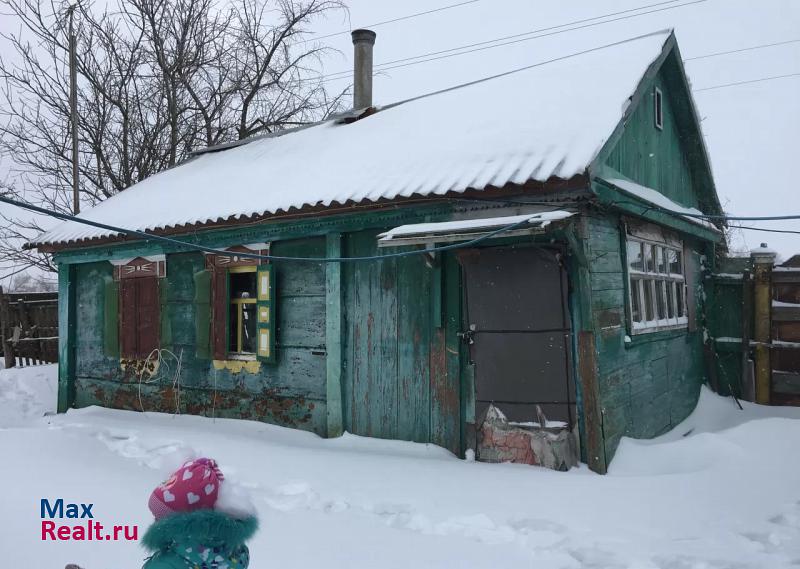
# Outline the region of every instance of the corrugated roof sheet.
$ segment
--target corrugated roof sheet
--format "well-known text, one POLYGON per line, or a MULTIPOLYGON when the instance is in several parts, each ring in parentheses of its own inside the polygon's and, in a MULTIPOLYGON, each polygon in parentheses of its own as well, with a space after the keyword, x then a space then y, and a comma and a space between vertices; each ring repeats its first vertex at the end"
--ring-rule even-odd
MULTIPOLYGON (((148 178, 80 215, 84 218, 115 226, 144 231, 250 216, 279 213, 310 206, 322 206, 415 196, 429 196, 557 178, 568 179, 584 173, 621 119, 629 99, 651 63, 658 58, 670 33, 663 31, 595 51, 589 52, 387 107, 371 116, 347 125, 332 121, 277 137, 259 139, 227 150, 202 154, 178 166, 148 178)), ((109 231, 69 221, 61 223, 35 240, 34 244, 56 244, 115 235, 109 231)))

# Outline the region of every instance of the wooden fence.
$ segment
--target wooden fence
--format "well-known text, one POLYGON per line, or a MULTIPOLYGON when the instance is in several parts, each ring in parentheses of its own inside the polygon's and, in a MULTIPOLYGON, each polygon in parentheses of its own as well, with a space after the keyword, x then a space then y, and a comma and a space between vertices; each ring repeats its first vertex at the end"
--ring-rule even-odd
POLYGON ((800 267, 783 266, 774 268, 771 274, 772 295, 771 318, 771 343, 773 347, 770 360, 772 374, 771 389, 771 403, 778 404, 800 405, 800 267))
POLYGON ((800 257, 796 257, 781 266, 773 266, 768 255, 756 250, 751 258, 724 259, 717 273, 709 276, 708 328, 713 348, 714 365, 710 366, 711 382, 715 389, 724 394, 731 393, 746 400, 775 405, 800 405, 800 257))
POLYGON ((4 293, 0 286, 0 341, 2 345, 5 367, 37 365, 58 362, 58 296, 57 292, 21 293, 4 293))

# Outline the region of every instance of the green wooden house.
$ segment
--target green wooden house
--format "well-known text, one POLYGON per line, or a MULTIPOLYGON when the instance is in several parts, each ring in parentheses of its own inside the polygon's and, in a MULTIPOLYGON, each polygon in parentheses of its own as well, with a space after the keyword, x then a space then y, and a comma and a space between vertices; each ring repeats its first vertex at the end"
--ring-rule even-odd
POLYGON ((343 433, 433 443, 462 456, 478 444, 481 418, 492 405, 521 429, 543 415, 579 438, 582 459, 595 471, 604 472, 622 436, 649 438, 666 431, 690 414, 705 380, 703 270, 724 240, 721 228, 694 215, 721 213, 697 116, 675 38, 669 31, 649 34, 397 104, 372 107, 369 70, 361 69, 358 54, 371 51, 375 34, 356 31, 356 110, 311 126, 203 150, 185 162, 140 183, 79 216, 95 226, 68 220, 27 245, 53 254, 59 268, 60 301, 59 411, 88 405, 258 420, 334 437, 343 433))

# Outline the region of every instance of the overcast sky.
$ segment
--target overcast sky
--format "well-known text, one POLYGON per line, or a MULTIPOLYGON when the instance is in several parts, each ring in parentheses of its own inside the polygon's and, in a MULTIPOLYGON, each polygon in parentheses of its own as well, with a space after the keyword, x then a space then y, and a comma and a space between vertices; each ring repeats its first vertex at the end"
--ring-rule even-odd
MULTIPOLYGON (((662 11, 436 61, 394 69, 376 77, 375 103, 387 103, 579 50, 668 27, 674 28, 684 58, 791 40, 800 39, 800 0, 681 0, 671 3, 655 0, 574 0, 567 2, 520 0, 479 0, 472 3, 420 17, 373 27, 378 34, 375 50, 376 64, 519 34, 643 6, 662 11)), ((800 162, 800 76, 699 92, 695 95, 721 200, 728 214, 759 215, 800 214, 800 188, 795 166, 800 162)), ((800 42, 688 62, 686 68, 695 89, 800 72, 800 42)), ((406 0, 402 2, 349 0, 349 22, 346 15, 319 24, 320 36, 454 4, 460 0, 406 0)), ((786 257, 800 252, 800 236, 743 231, 736 234, 733 247, 745 250, 766 242, 786 257)), ((348 34, 325 39, 341 53, 326 60, 326 74, 352 68, 352 50, 348 34)), ((756 223, 760 226, 800 231, 800 220, 756 223)), ((474 112, 491 112, 491 100, 474 112)), ((346 81, 330 81, 330 87, 344 85, 346 81)))
MULTIPOLYGON (((378 64, 585 20, 575 29, 538 38, 382 72, 375 79, 375 103, 385 104, 606 43, 665 28, 675 28, 683 58, 800 39, 800 0, 572 0, 568 2, 521 0, 479 0, 418 17, 380 25, 373 24, 458 3, 462 0, 346 0, 350 11, 316 23, 316 37, 338 50, 323 61, 325 75, 352 69, 352 49, 348 30, 371 25, 378 34, 374 60, 378 64), (598 25, 587 19, 636 8, 653 13, 632 17, 635 12, 609 17, 626 19, 598 25)), ((796 166, 800 159, 800 76, 697 92, 696 98, 721 200, 728 214, 747 215, 800 214, 796 166)), ((778 46, 686 62, 687 72, 695 89, 800 72, 800 41, 778 46)), ((785 258, 800 252, 800 235, 763 233, 747 230, 734 234, 733 249, 746 250, 766 241, 785 258)), ((764 227, 800 231, 800 220, 750 223, 764 227)), ((0 32, 16 26, 12 18, 0 15, 0 32)), ((344 88, 350 78, 329 81, 330 89, 344 88)), ((492 101, 488 100, 475 113, 491 113, 492 101)), ((576 88, 591 89, 591 85, 576 84, 576 88)))

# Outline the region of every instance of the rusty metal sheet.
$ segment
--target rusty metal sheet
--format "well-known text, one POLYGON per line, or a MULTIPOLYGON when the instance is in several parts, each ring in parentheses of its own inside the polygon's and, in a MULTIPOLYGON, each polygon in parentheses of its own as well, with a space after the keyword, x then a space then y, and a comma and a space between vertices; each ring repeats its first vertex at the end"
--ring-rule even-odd
POLYGON ((558 260, 558 251, 536 247, 504 247, 473 250, 461 256, 467 290, 467 315, 468 335, 471 339, 471 357, 475 364, 476 376, 476 415, 480 414, 492 402, 512 421, 532 421, 536 419, 535 406, 540 405, 549 419, 575 423, 575 395, 570 362, 570 323, 566 300, 566 275, 558 260))

